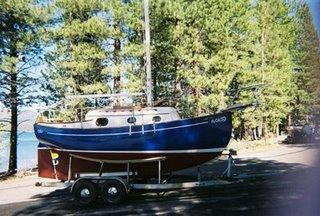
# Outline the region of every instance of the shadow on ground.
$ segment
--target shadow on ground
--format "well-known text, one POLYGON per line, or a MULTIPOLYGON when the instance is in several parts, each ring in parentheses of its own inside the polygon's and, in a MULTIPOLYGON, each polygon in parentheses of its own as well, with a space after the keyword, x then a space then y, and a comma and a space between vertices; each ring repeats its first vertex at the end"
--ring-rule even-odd
MULTIPOLYGON (((106 206, 100 201, 89 208, 80 208, 73 202, 68 190, 58 190, 48 195, 40 197, 34 197, 39 199, 35 201, 12 204, 0 206, 0 210, 11 215, 39 215, 62 214, 92 215, 109 214, 123 215, 132 214, 144 214, 149 215, 156 214, 201 215, 205 214, 210 215, 223 215, 227 214, 238 215, 249 215, 253 214, 272 215, 309 215, 318 215, 319 206, 313 205, 306 205, 306 200, 315 200, 311 191, 316 191, 320 188, 311 187, 310 178, 312 182, 319 175, 319 169, 315 167, 308 167, 300 164, 290 163, 282 163, 272 160, 260 160, 252 157, 252 159, 236 160, 236 173, 242 173, 251 174, 250 178, 245 178, 243 182, 228 185, 204 188, 172 191, 166 193, 162 198, 153 193, 131 193, 125 203, 117 206, 106 206)), ((214 162, 210 162, 202 166, 202 174, 204 178, 211 178, 220 174, 226 167, 226 160, 219 160, 214 162)), ((179 173, 186 175, 196 174, 193 168, 179 173)))
POLYGON ((304 144, 298 143, 283 143, 281 144, 287 147, 300 147, 304 149, 319 149, 320 142, 318 141, 319 142, 309 143, 302 143, 304 144))

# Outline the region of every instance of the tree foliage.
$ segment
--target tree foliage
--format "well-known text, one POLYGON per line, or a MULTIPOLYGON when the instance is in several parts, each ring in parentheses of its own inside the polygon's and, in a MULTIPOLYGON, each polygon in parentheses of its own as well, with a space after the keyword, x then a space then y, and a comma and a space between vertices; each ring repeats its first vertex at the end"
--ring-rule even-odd
POLYGON ((319 37, 316 30, 309 7, 306 3, 298 5, 296 23, 297 21, 297 41, 296 45, 297 49, 297 59, 296 78, 296 82, 298 86, 298 90, 296 96, 296 103, 294 107, 295 108, 293 114, 295 121, 303 121, 307 120, 306 115, 319 114, 319 108, 320 88, 319 84, 320 76, 320 58, 319 54, 320 50, 319 37))
POLYGON ((10 152, 8 174, 12 174, 16 172, 17 166, 17 132, 18 122, 17 118, 18 112, 18 108, 30 103, 35 102, 36 88, 30 88, 37 83, 37 75, 31 70, 36 66, 41 64, 41 55, 43 51, 41 44, 45 30, 45 26, 49 20, 48 8, 38 3, 34 0, 1 0, 0 3, 0 75, 0 100, 5 106, 10 108, 11 113, 10 126, 10 152))
MULTIPOLYGON (((280 124, 286 124, 287 116, 302 116, 315 113, 320 92, 317 82, 319 78, 319 42, 308 6, 304 4, 295 7, 295 1, 273 0, 198 0, 194 1, 186 0, 171 1, 167 0, 151 0, 150 11, 152 69, 155 100, 158 104, 177 107, 183 117, 199 116, 215 112, 227 107, 232 101, 232 93, 242 86, 263 82, 265 86, 260 95, 260 106, 256 109, 250 109, 235 115, 234 122, 237 132, 250 135, 252 129, 260 128, 263 136, 267 136, 268 132, 277 132, 280 124)), ((30 63, 25 64, 26 57, 45 53, 45 62, 41 62, 45 81, 42 86, 51 93, 45 99, 57 99, 69 94, 109 93, 145 91, 145 77, 143 5, 141 0, 94 0, 90 1, 56 0, 53 6, 54 22, 47 22, 47 15, 40 10, 46 3, 30 0, 16 1, 1 1, 1 45, 1 80, 3 89, 0 93, 5 103, 10 104, 10 95, 29 95, 23 92, 34 78, 27 73, 30 63), (19 67, 27 68, 16 77, 20 86, 14 94, 9 92, 12 86, 8 80, 11 76, 11 71, 19 72, 19 67), (41 50, 38 42, 40 35, 51 42, 49 48, 41 50), (42 29, 45 21, 50 27, 42 29), (9 28, 12 19, 14 24, 9 28)), ((246 93, 240 95, 237 102, 246 103, 252 99, 252 94, 246 93)), ((19 102, 24 97, 17 97, 19 102)))
POLYGON ((46 55, 46 59, 49 66, 49 70, 45 70, 43 73, 47 80, 46 87, 53 90, 57 96, 63 97, 67 94, 81 94, 104 93, 109 91, 107 83, 109 75, 107 71, 107 59, 110 55, 104 47, 108 45, 108 39, 110 36, 110 29, 104 15, 104 6, 101 1, 97 0, 93 1, 87 1, 57 0, 55 3, 56 13, 60 14, 56 20, 55 24, 51 27, 50 32, 52 36, 52 47, 46 55))
MULTIPOLYGON (((204 115, 224 108, 231 102, 228 93, 232 88, 258 83, 267 84, 261 95, 260 107, 253 112, 252 109, 238 115, 235 119, 235 126, 243 130, 259 127, 264 129, 265 136, 268 129, 275 131, 277 126, 284 121, 292 109, 297 86, 294 79, 293 69, 297 65, 294 59, 296 35, 296 24, 291 12, 291 5, 281 0, 263 1, 235 1, 231 0, 225 1, 170 1, 161 0, 153 2, 151 13, 152 20, 153 56, 153 70, 155 74, 155 96, 164 97, 167 104, 176 106, 184 116, 204 115)), ((248 102, 252 96, 244 93, 237 102, 248 102)))
POLYGON ((294 59, 295 49, 295 23, 293 18, 290 14, 290 5, 281 0, 261 1, 256 2, 252 9, 253 11, 248 34, 250 38, 249 49, 250 56, 249 61, 251 65, 251 70, 247 71, 241 72, 238 81, 241 85, 251 83, 263 83, 265 86, 260 96, 260 106, 253 112, 249 110, 242 114, 241 121, 247 122, 244 125, 251 128, 260 127, 262 130, 262 135, 266 136, 269 128, 275 133, 278 126, 287 116, 292 110, 296 87, 294 80, 293 73, 295 65, 294 59))
MULTIPOLYGON (((256 83, 267 84, 261 93, 260 107, 237 114, 234 120, 235 127, 239 130, 249 132, 253 128, 261 128, 263 137, 267 135, 268 131, 277 132, 279 124, 284 124, 288 115, 299 106, 305 107, 303 92, 308 93, 315 92, 311 86, 308 91, 298 83, 315 75, 317 66, 313 66, 313 72, 302 72, 297 75, 296 68, 306 68, 306 52, 303 56, 302 40, 308 32, 303 30, 305 21, 311 22, 311 18, 306 9, 295 12, 293 8, 294 4, 281 0, 261 0, 252 2, 248 0, 215 0, 209 1, 199 0, 195 1, 181 0, 176 1, 162 0, 153 0, 151 5, 152 67, 155 100, 163 105, 176 106, 184 117, 198 116, 218 111, 230 105, 231 98, 228 92, 239 87, 256 83)), ((50 71, 48 79, 60 95, 69 94, 132 91, 144 91, 145 76, 144 71, 144 49, 143 14, 142 1, 137 0, 125 1, 80 1, 60 0, 56 2, 59 24, 53 28, 54 47, 49 59, 54 66, 50 71)), ((242 94, 237 102, 247 103, 252 98, 251 94, 242 94)), ((312 58, 316 59, 319 55, 314 47, 312 58)), ((313 42, 318 38, 311 31, 313 42)))

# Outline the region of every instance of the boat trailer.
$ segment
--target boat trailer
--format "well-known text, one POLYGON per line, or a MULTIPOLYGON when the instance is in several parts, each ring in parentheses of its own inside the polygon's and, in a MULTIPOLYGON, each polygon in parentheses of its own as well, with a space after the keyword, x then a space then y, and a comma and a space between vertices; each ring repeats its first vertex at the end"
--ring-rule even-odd
MULTIPOLYGON (((234 162, 233 156, 237 154, 235 150, 229 149, 229 152, 221 155, 228 155, 227 167, 219 179, 207 180, 202 180, 200 169, 200 166, 197 167, 197 181, 176 181, 173 183, 168 183, 170 182, 172 175, 165 179, 161 172, 162 162, 167 158, 163 157, 155 157, 142 159, 126 160, 102 160, 85 157, 74 154, 70 154, 68 169, 68 181, 64 183, 64 186, 71 187, 71 192, 75 201, 82 206, 87 206, 92 204, 100 197, 107 204, 118 204, 124 201, 127 195, 132 191, 137 191, 141 190, 146 191, 160 192, 164 192, 162 195, 167 191, 181 189, 214 186, 230 184, 236 182, 233 178, 232 169, 234 162), (152 179, 151 183, 140 182, 136 177, 136 173, 130 170, 131 164, 144 163, 149 163, 154 161, 157 165, 158 173, 156 179, 152 179), (72 176, 71 177, 72 169, 72 159, 74 158, 99 163, 101 167, 97 173, 77 173, 75 177, 75 181, 71 182, 72 176), (107 164, 126 164, 126 171, 124 172, 108 173, 102 172, 104 167, 107 164)), ((39 183, 43 186, 50 186, 43 183, 39 183)))

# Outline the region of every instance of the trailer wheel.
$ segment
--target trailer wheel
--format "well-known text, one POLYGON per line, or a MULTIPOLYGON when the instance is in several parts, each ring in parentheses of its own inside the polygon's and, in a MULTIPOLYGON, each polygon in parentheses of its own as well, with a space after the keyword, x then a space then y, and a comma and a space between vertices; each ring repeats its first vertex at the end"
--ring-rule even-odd
POLYGON ((120 181, 116 180, 109 180, 104 183, 103 188, 101 194, 102 200, 103 198, 104 203, 109 204, 118 204, 124 201, 125 198, 127 194, 124 186, 120 181))
POLYGON ((88 180, 79 180, 76 184, 73 191, 73 196, 77 203, 83 206, 87 206, 92 204, 92 203, 96 201, 97 197, 97 189, 96 184, 88 180))

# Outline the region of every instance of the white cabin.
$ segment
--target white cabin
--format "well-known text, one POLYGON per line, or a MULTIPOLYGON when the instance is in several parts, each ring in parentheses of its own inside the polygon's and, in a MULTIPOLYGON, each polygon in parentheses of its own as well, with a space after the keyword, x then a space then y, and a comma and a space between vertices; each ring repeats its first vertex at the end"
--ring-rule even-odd
POLYGON ((141 125, 150 124, 178 120, 181 118, 175 108, 169 107, 145 107, 147 108, 142 108, 138 110, 132 109, 98 109, 89 111, 86 115, 85 118, 86 121, 91 121, 94 125, 91 127, 119 127, 133 125, 141 125))
POLYGON ((85 116, 85 120, 82 122, 58 123, 40 123, 40 125, 44 125, 52 127, 61 128, 106 128, 121 127, 125 126, 153 124, 172 121, 178 120, 181 118, 175 108, 171 107, 147 107, 138 109, 134 108, 122 108, 118 109, 112 108, 105 108, 90 110, 85 116))

